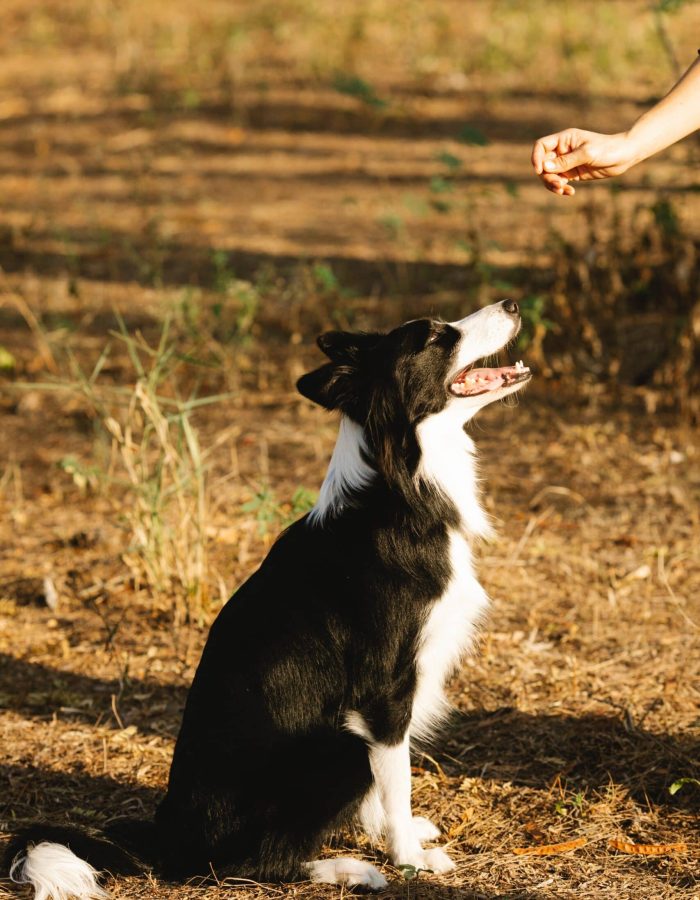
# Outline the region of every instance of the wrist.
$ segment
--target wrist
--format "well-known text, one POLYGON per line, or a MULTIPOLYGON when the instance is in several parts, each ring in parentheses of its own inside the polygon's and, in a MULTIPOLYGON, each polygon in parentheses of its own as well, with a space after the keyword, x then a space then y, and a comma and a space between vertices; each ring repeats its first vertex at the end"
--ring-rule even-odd
POLYGON ((625 171, 639 163, 651 155, 654 151, 648 148, 648 144, 643 133, 637 128, 638 122, 628 130, 619 134, 621 149, 621 162, 624 167, 625 171))
POLYGON ((631 166, 643 161, 666 147, 676 139, 659 125, 660 123, 649 120, 647 115, 643 115, 625 134, 626 152, 629 156, 631 166))

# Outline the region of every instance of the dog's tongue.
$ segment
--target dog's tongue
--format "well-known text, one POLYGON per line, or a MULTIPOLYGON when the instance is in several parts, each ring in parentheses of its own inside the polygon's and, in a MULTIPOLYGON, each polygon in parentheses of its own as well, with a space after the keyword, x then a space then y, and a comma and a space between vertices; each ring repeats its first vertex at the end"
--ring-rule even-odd
POLYGON ((459 376, 452 386, 452 391, 461 396, 475 395, 505 387, 512 383, 521 379, 523 375, 529 373, 529 368, 519 363, 518 365, 495 368, 478 368, 466 371, 459 376))

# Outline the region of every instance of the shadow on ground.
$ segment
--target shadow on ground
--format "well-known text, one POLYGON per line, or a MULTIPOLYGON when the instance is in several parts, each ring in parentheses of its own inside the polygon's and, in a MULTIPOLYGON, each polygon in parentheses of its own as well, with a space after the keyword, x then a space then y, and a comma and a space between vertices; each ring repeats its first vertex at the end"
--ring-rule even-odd
POLYGON ((612 783, 625 787, 634 799, 643 803, 667 804, 700 807, 700 791, 686 791, 672 797, 667 788, 680 777, 700 776, 700 734, 663 734, 646 730, 622 711, 618 714, 549 715, 524 713, 514 708, 506 707, 492 711, 480 711, 458 714, 439 749, 445 752, 444 769, 450 774, 481 778, 541 789, 559 778, 572 790, 602 790, 612 783))
POLYGON ((25 717, 46 720, 56 717, 65 721, 80 721, 119 729, 133 725, 143 734, 155 734, 174 738, 178 729, 187 691, 184 686, 159 684, 155 682, 130 679, 124 681, 101 679, 50 668, 42 664, 16 659, 6 654, 0 654, 0 709, 11 710, 25 717))
MULTIPOLYGON (((574 790, 604 790, 611 782, 625 787, 636 800, 665 804, 700 807, 700 791, 688 790, 672 798, 667 788, 680 777, 700 777, 700 736, 696 733, 678 735, 650 732, 623 714, 550 715, 530 714, 506 707, 493 711, 476 711, 456 716, 444 738, 436 742, 444 770, 454 776, 482 778, 540 789, 548 787, 557 776, 574 790)), ((175 738, 186 696, 186 687, 131 679, 122 683, 62 671, 2 654, 0 658, 0 695, 3 707, 27 717, 98 722, 116 729, 133 725, 141 732, 175 738)), ((91 796, 91 784, 84 796, 91 796)))

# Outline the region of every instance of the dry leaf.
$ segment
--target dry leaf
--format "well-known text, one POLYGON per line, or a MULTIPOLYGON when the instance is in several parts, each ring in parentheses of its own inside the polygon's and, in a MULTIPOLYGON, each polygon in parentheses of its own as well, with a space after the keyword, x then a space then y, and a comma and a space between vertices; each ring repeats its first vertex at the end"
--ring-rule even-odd
POLYGON ((587 841, 584 837, 561 843, 523 848, 514 848, 513 853, 520 855, 535 855, 539 856, 554 855, 577 849, 586 845, 587 841))
POLYGON ((612 839, 607 843, 610 848, 622 853, 640 855, 667 855, 673 853, 686 852, 687 846, 685 842, 681 842, 665 844, 636 844, 616 839, 612 839))

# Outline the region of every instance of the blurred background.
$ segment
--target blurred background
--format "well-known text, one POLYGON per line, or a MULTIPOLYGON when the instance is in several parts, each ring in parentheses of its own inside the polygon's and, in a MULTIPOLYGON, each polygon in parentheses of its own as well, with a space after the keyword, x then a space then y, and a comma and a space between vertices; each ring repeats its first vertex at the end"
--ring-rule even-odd
POLYGON ((524 327, 516 352, 537 374, 517 409, 500 405, 483 413, 474 433, 484 460, 486 503, 502 534, 483 554, 483 580, 496 601, 484 645, 454 683, 451 697, 463 713, 438 762, 425 758, 415 773, 419 804, 436 805, 461 863, 453 882, 495 897, 531 885, 530 897, 690 897, 697 888, 697 854, 623 855, 608 840, 697 848, 698 682, 700 452, 699 139, 694 136, 613 181, 581 186, 573 200, 554 197, 534 177, 529 160, 533 140, 569 125, 612 132, 625 129, 670 88, 700 47, 700 4, 681 0, 430 0, 52 0, 3 0, 0 16, 0 660, 3 822, 51 818, 96 824, 115 812, 149 811, 163 786, 184 695, 209 623, 233 588, 253 570, 279 530, 313 505, 335 438, 336 422, 295 394, 294 380, 321 360, 313 340, 324 328, 384 329, 421 314, 454 319, 498 298, 513 297, 522 307, 524 327), (508 848, 582 837, 597 847, 552 861, 546 875, 508 848))
POLYGON ((533 177, 528 158, 533 139, 572 124, 601 131, 621 131, 668 89, 697 53, 700 6, 682 0, 538 3, 364 0, 354 3, 283 0, 276 2, 78 2, 33 3, 9 0, 3 5, 0 104, 3 209, 0 255, 8 289, 34 274, 34 297, 48 315, 90 314, 119 304, 160 315, 197 316, 201 327, 236 328, 271 339, 275 324, 302 340, 332 322, 350 327, 394 323, 409 314, 459 315, 467 307, 509 294, 522 302, 540 369, 546 375, 576 372, 576 380, 643 386, 647 404, 665 401, 692 408, 689 386, 697 387, 697 323, 689 320, 697 295, 698 139, 690 139, 614 182, 585 187, 574 202, 550 198, 533 177), (234 280, 248 284, 243 301, 221 285, 234 280))

